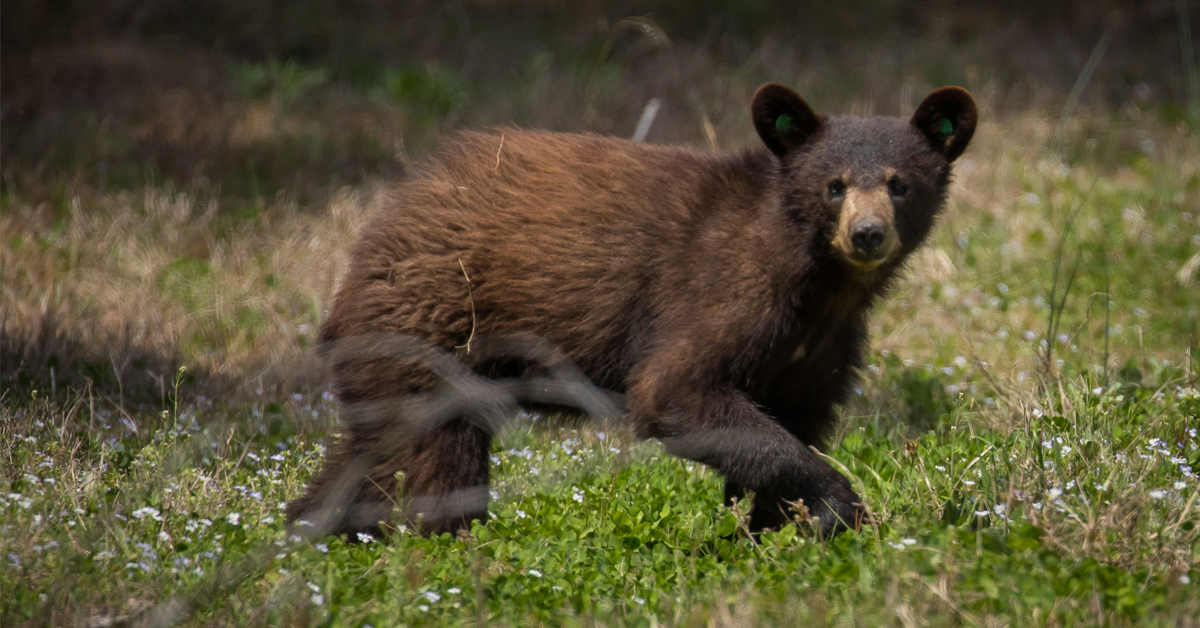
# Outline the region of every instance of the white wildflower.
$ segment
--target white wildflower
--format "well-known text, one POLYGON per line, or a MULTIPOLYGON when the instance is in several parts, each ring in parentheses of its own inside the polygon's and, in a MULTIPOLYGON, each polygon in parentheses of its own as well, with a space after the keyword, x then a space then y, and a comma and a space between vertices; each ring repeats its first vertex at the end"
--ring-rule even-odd
POLYGON ((147 506, 136 510, 131 513, 132 517, 139 520, 148 517, 156 521, 161 521, 161 512, 154 508, 147 506))

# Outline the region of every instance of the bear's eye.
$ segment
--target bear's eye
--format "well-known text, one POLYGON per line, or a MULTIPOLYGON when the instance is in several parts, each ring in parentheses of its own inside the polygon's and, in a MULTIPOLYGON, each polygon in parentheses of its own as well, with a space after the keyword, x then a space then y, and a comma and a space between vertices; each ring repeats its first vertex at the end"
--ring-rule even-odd
POLYGON ((827 185, 827 192, 831 198, 840 198, 845 194, 846 190, 845 183, 838 178, 827 185))
POLYGON ((888 189, 890 194, 895 197, 902 197, 908 192, 908 185, 898 178, 894 177, 887 182, 888 189))

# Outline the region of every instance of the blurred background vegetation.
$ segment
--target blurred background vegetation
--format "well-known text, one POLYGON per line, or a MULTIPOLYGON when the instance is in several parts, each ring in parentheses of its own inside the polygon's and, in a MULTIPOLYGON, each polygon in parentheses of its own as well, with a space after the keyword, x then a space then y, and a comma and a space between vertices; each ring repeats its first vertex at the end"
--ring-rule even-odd
MULTIPOLYGON (((1036 108, 1059 111, 1098 42, 1111 34, 1102 71, 1091 80, 1078 104, 1113 109, 1148 106, 1167 121, 1183 120, 1195 102, 1194 67, 1180 40, 1188 3, 1171 0, 1017 0, 999 3, 985 0, 691 1, 588 0, 353 1, 11 0, 2 6, 3 190, 50 198, 81 185, 132 187, 151 181, 208 182, 227 196, 311 195, 330 185, 399 171, 398 153, 419 154, 430 149, 439 134, 451 129, 504 124, 629 135, 647 99, 662 98, 665 109, 648 140, 703 144, 745 137, 744 96, 765 79, 792 84, 821 109, 892 114, 909 110, 929 89, 946 84, 962 84, 983 96, 992 114, 1036 108)), ((1200 26, 1193 8, 1189 27, 1200 26)))
MULTIPOLYGON (((928 91, 946 84, 966 85, 981 102, 986 123, 973 149, 988 166, 973 176, 964 212, 1025 231, 1002 207, 1024 191, 1052 195, 1061 187, 1021 173, 1043 160, 1106 175, 1144 168, 1147 159, 1193 146, 1175 143, 1200 122, 1193 34, 1200 26, 1200 5, 1184 0, 845 0, 838 2, 584 0, 342 1, 6 0, 0 10, 0 216, 5 232, 0 265, 6 286, 0 298, 0 378, 22 388, 84 382, 159 399, 178 363, 208 383, 261 381, 267 365, 298 361, 315 335, 361 215, 375 202, 373 194, 456 129, 506 125, 630 136, 651 99, 663 103, 646 141, 728 150, 757 144, 745 108, 755 87, 768 79, 792 85, 820 111, 906 116, 928 91)), ((1151 205, 1185 206, 1198 182, 1169 159, 1158 164, 1179 172, 1147 194, 1151 205)), ((1050 243, 1069 210, 1037 213, 1055 223, 1029 236, 1050 243)), ((1005 231, 979 241, 1005 245, 1005 231)))

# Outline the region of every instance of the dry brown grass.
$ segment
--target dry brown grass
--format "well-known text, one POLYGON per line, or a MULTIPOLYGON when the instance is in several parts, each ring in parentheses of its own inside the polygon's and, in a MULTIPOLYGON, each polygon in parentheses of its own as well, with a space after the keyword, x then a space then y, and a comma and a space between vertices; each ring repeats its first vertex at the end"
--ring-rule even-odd
MULTIPOLYGON (((80 384, 79 363, 92 361, 125 377, 144 375, 159 381, 180 362, 213 379, 254 389, 266 384, 289 388, 315 372, 309 348, 345 266, 347 252, 366 215, 385 201, 391 182, 379 181, 358 188, 339 188, 305 208, 281 196, 251 208, 248 220, 229 217, 238 207, 201 186, 73 195, 65 208, 14 193, 7 198, 0 221, 3 286, 0 308, 10 355, 25 354, 27 372, 48 367, 46 361, 58 354, 57 377, 80 384), (135 355, 157 357, 134 367, 135 355)), ((970 151, 959 163, 948 209, 931 243, 914 258, 909 275, 882 306, 873 322, 873 347, 902 355, 916 364, 942 363, 961 355, 1012 390, 1031 388, 1040 368, 1030 342, 1012 341, 1026 330, 1043 333, 1047 313, 1029 304, 1054 263, 1048 254, 1065 218, 1059 207, 1080 201, 1078 190, 1097 183, 1109 196, 1140 193, 1148 178, 1127 168, 1083 163, 1064 173, 1059 162, 1044 151, 1056 123, 1048 116, 987 116, 970 151), (955 241, 979 232, 995 241, 974 268, 966 268, 967 251, 955 241), (1003 311, 986 305, 997 284, 1007 282, 1028 301, 1003 311), (1026 198, 1032 188, 1043 200, 1036 204, 1026 198), (1000 329, 1008 329, 1009 339, 995 338, 1000 329)), ((1191 180, 1198 168, 1193 139, 1155 122, 1132 119, 1120 131, 1156 141, 1155 166, 1169 170, 1173 182, 1191 180)), ((1183 362, 1185 347, 1142 338, 1142 357, 1183 362)), ((1110 220, 1095 217, 1120 208, 1106 208, 1082 218, 1076 230, 1085 237, 1101 237, 1110 220)), ((1153 216, 1120 235, 1135 239, 1158 229, 1153 216)), ((1121 365, 1134 349, 1115 341, 1110 365, 1121 365)), ((1113 311, 1113 323, 1128 324, 1133 317, 1128 306, 1113 311)), ((743 145, 753 141, 744 133, 720 145, 743 145)), ((1194 199, 1186 188, 1180 208, 1194 199)), ((6 372, 18 366, 7 359, 6 372)))
POLYGON ((195 193, 146 190, 142 193, 115 193, 89 198, 87 211, 79 198, 73 199, 69 215, 59 219, 47 204, 28 205, 16 198, 0 220, 6 240, 0 260, 4 287, 0 304, 7 343, 31 362, 26 368, 50 368, 46 361, 59 353, 58 377, 78 385, 80 362, 109 363, 123 377, 169 378, 175 364, 184 363, 208 379, 258 388, 265 382, 287 387, 309 367, 307 350, 345 266, 347 252, 361 221, 382 196, 368 187, 365 191, 339 190, 318 214, 301 212, 293 203, 274 206, 251 224, 217 224, 217 200, 201 200, 195 193), (155 356, 154 364, 131 365, 140 355, 155 356))

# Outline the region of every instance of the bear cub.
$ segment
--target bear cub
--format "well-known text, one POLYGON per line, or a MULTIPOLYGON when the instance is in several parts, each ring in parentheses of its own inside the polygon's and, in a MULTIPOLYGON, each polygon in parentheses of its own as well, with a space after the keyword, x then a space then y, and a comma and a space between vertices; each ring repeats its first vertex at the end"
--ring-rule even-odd
POLYGON ((289 504, 288 517, 325 534, 375 530, 390 519, 398 495, 406 517, 429 533, 456 532, 487 516, 490 444, 495 426, 468 409, 432 422, 415 420, 413 398, 445 387, 448 372, 519 379, 545 371, 535 360, 491 359, 485 349, 489 338, 534 337, 543 340, 596 385, 624 395, 624 409, 640 437, 662 440, 668 452, 711 466, 725 476, 727 500, 753 491, 752 529, 759 530, 788 522, 788 505, 800 499, 828 534, 864 523, 865 511, 849 481, 818 456, 862 365, 869 311, 931 229, 946 199, 952 163, 966 149, 975 129, 978 109, 963 88, 943 87, 925 98, 910 119, 818 115, 794 91, 773 82, 758 88, 751 103, 752 120, 763 146, 722 156, 694 149, 638 144, 610 137, 515 130, 464 134, 446 144, 418 174, 396 188, 391 203, 364 228, 321 334, 346 425, 305 495, 289 504))

